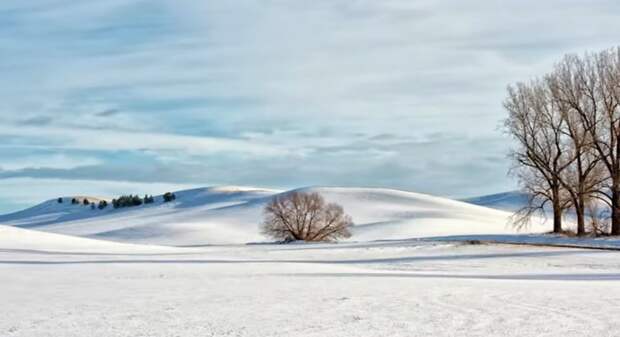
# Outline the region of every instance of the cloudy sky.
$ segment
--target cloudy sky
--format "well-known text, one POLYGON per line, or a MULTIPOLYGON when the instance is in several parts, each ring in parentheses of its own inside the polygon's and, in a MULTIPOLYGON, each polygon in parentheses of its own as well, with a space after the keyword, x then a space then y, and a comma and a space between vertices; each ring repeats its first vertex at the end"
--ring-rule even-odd
POLYGON ((501 106, 507 84, 528 79, 549 69, 563 54, 611 47, 618 44, 620 1, 553 0, 493 1, 331 0, 327 1, 267 0, 262 1, 130 0, 1 0, 0 5, 0 212, 17 209, 55 196, 77 194, 155 193, 184 187, 229 184, 285 188, 312 185, 381 186, 455 197, 478 195, 514 189, 514 182, 506 176, 509 142, 499 129, 504 113, 501 106))

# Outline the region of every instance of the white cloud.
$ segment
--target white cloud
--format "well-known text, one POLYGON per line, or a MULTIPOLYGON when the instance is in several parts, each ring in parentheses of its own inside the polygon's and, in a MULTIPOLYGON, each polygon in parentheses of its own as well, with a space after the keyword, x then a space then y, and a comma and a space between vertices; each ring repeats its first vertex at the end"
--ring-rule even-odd
MULTIPOLYGON (((567 2, 563 0, 498 2, 491 1, 399 0, 270 1, 115 0, 96 3, 43 0, 33 4, 15 0, 6 0, 0 6, 8 25, 0 27, 0 42, 4 46, 0 66, 4 79, 0 85, 1 136, 8 139, 0 149, 16 148, 66 152, 92 151, 114 157, 114 151, 148 153, 167 165, 203 165, 215 180, 273 186, 280 183, 381 184, 455 196, 475 191, 475 187, 509 188, 512 183, 505 175, 507 163, 487 164, 487 158, 502 158, 509 144, 496 128, 505 114, 501 106, 507 84, 526 79, 548 70, 564 53, 606 48, 617 44, 619 2, 611 1, 567 2), (116 110, 115 116, 98 116, 99 111, 116 110), (296 176, 287 173, 296 169, 293 164, 305 165, 296 176)), ((10 154, 0 160, 2 167, 24 168, 42 166, 40 160, 24 153, 22 161, 11 161, 10 154)), ((73 167, 81 162, 78 155, 69 153, 57 166, 73 167)))
POLYGON ((74 156, 70 156, 63 154, 53 154, 51 155, 30 155, 14 158, 0 163, 0 170, 17 170, 29 168, 37 169, 41 168, 64 169, 71 169, 84 166, 98 165, 103 162, 99 159, 94 157, 74 156))
POLYGON ((110 151, 150 150, 155 151, 181 151, 186 154, 200 155, 219 154, 234 154, 264 156, 275 156, 285 154, 289 149, 273 144, 263 144, 252 141, 211 137, 203 137, 174 134, 112 130, 108 129, 64 128, 50 126, 44 127, 16 127, 9 125, 0 127, 0 136, 15 136, 27 138, 36 146, 59 149, 110 151))

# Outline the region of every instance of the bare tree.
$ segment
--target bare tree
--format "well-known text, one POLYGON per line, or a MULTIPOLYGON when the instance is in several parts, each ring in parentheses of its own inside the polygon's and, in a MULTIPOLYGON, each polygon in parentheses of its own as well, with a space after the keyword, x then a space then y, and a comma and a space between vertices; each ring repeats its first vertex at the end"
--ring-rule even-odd
POLYGON ((274 197, 264 210, 264 219, 262 225, 262 233, 276 239, 289 240, 320 241, 334 241, 341 238, 347 238, 351 236, 349 229, 353 224, 351 217, 345 214, 342 207, 334 203, 326 203, 322 196, 317 193, 294 192, 274 197))
POLYGON ((587 54, 583 57, 572 55, 567 56, 556 67, 554 74, 557 78, 554 83, 554 95, 558 101, 578 116, 581 128, 587 132, 591 148, 595 151, 597 159, 601 164, 606 172, 603 178, 608 181, 606 186, 600 187, 594 196, 607 202, 611 209, 611 235, 620 235, 620 86, 620 48, 603 51, 597 54, 587 54))
POLYGON ((570 86, 572 83, 561 83, 568 80, 563 74, 563 70, 560 66, 552 73, 546 76, 546 83, 550 92, 550 96, 558 110, 561 117, 565 122, 562 131, 567 139, 568 147, 567 162, 571 163, 561 175, 560 181, 570 198, 577 222, 577 235, 581 236, 586 234, 586 214, 588 206, 596 197, 606 178, 600 159, 595 149, 594 143, 590 126, 582 122, 579 112, 572 108, 570 104, 566 104, 561 87, 570 86))
POLYGON ((523 83, 508 87, 508 97, 503 105, 510 114, 505 122, 506 131, 516 141, 517 146, 511 153, 514 163, 513 173, 516 170, 522 188, 530 194, 529 204, 517 213, 517 219, 515 223, 519 226, 528 223, 530 218, 540 210, 544 215, 545 205, 550 204, 553 211, 553 232, 558 233, 562 232, 562 216, 567 206, 562 175, 572 163, 569 157, 570 150, 565 138, 566 119, 559 113, 558 107, 551 98, 548 87, 544 81, 537 80, 527 84, 523 83))
POLYGON ((593 235, 598 236, 605 235, 609 235, 610 231, 610 225, 609 218, 606 213, 608 212, 609 208, 602 210, 600 209, 601 203, 599 200, 594 199, 587 203, 587 212, 589 216, 590 222, 590 231, 593 235))
POLYGON ((536 216, 547 217, 547 209, 552 208, 554 216, 553 223, 555 233, 561 233, 563 229, 562 226, 562 215, 571 207, 571 201, 569 196, 561 186, 554 185, 554 180, 550 180, 546 178, 536 170, 529 167, 522 166, 517 164, 511 169, 511 173, 518 178, 522 191, 528 196, 526 205, 516 211, 511 218, 513 225, 519 230, 529 227, 532 221, 536 216), (554 201, 559 198, 559 201, 554 201))

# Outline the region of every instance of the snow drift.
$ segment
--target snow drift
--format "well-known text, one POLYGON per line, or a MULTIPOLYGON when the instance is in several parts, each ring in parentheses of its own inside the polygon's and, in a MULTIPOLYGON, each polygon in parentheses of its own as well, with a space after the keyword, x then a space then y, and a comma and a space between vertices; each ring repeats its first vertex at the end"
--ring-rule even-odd
POLYGON ((29 252, 39 252, 58 253, 56 252, 71 253, 125 254, 146 253, 164 253, 171 252, 173 248, 156 246, 142 245, 104 241, 45 232, 18 228, 10 226, 0 225, 0 245, 3 250, 7 250, 29 252))

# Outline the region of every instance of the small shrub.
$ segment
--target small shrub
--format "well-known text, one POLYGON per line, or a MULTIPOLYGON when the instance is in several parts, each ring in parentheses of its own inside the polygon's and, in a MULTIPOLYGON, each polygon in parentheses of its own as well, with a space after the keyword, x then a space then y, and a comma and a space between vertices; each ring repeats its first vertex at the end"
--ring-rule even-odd
POLYGON ((163 201, 166 202, 170 202, 176 200, 176 198, 175 194, 170 192, 166 192, 163 196, 163 201))
POLYGON ((84 206, 85 205, 89 205, 90 203, 88 199, 86 197, 83 201, 84 206))
POLYGON ((144 202, 142 198, 141 198, 137 195, 124 195, 112 200, 112 204, 115 209, 117 208, 130 207, 139 206, 143 204, 144 202))
POLYGON ((57 201, 59 204, 63 203, 63 198, 61 197, 60 196, 57 200, 57 201))

